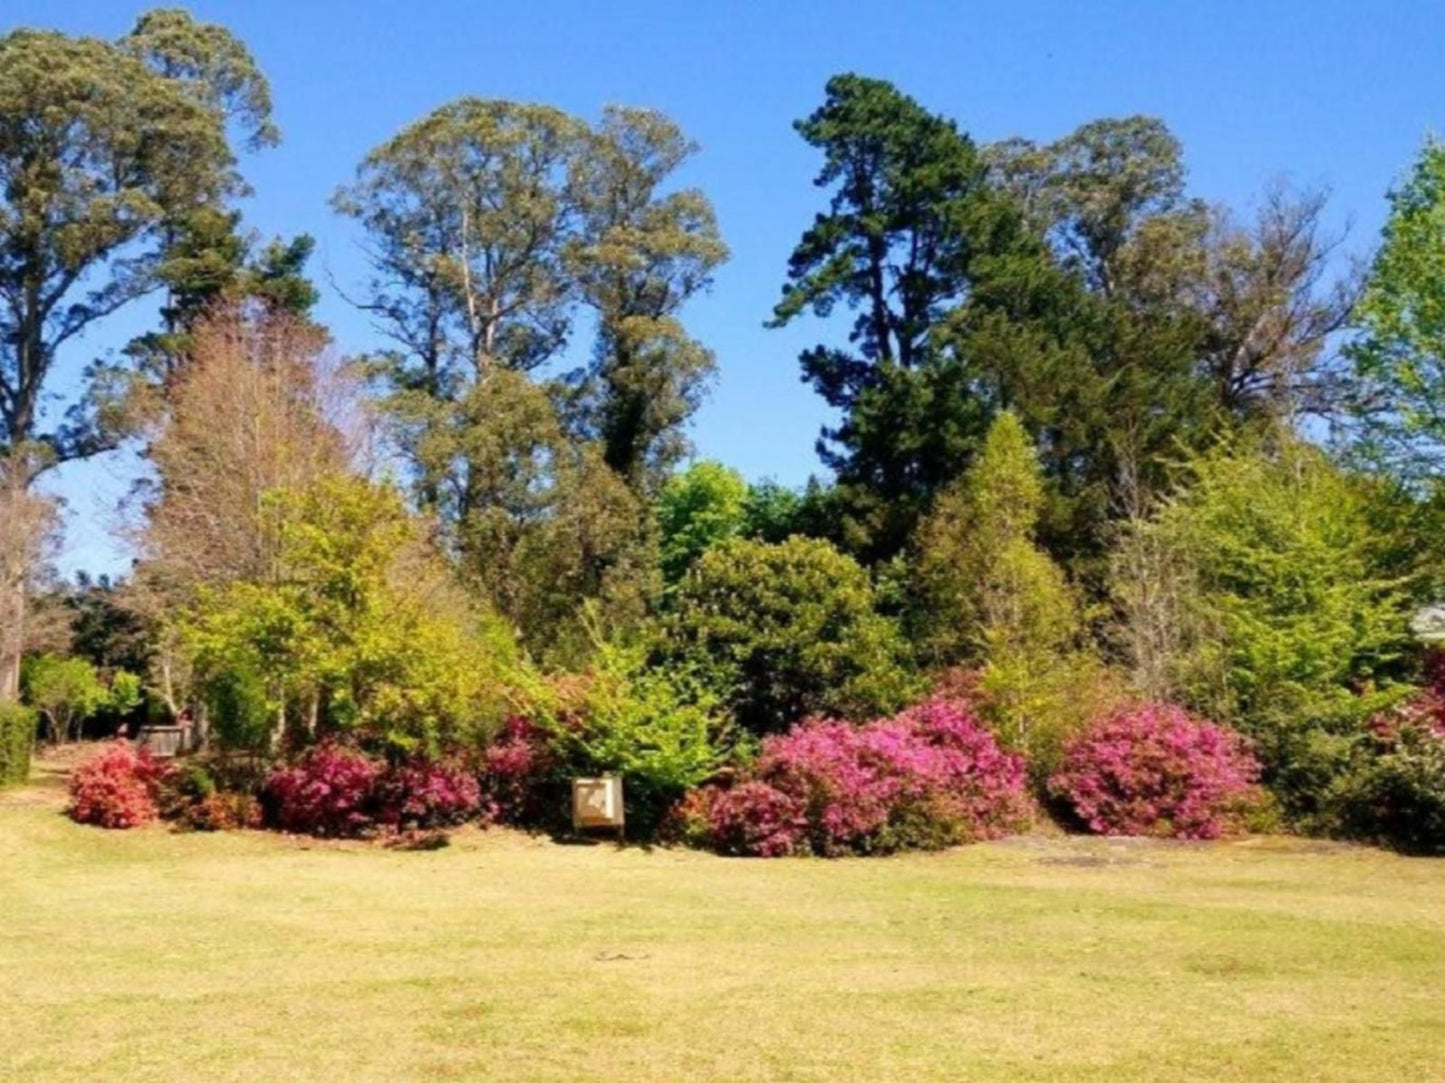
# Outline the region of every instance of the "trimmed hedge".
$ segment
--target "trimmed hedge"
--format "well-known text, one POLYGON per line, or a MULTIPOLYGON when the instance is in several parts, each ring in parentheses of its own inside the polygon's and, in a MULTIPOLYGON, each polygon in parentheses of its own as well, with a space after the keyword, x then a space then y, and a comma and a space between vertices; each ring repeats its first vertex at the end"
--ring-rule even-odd
POLYGON ((0 703, 0 786, 23 783, 28 779, 37 721, 35 712, 30 708, 11 703, 0 703))

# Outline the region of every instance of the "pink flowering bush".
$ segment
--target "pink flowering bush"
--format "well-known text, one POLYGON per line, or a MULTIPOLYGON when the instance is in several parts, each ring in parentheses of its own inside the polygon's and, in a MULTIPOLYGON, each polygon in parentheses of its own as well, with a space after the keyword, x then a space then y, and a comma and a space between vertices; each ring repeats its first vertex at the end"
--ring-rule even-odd
POLYGON ((798 725, 786 734, 765 740, 750 780, 714 797, 708 811, 714 844, 723 852, 766 856, 805 852, 829 857, 849 853, 881 853, 913 848, 936 848, 1003 835, 1024 825, 1029 813, 1021 759, 1003 751, 963 704, 936 700, 861 727, 838 721, 815 721, 798 725))
POLYGON ((1231 730, 1193 718, 1182 708, 1169 704, 1144 704, 1118 709, 1104 716, 1066 748, 1063 768, 1050 779, 1050 790, 1090 832, 1101 834, 1213 839, 1239 829, 1245 814, 1260 801, 1259 765, 1242 738, 1231 730))
POLYGON ((156 819, 161 787, 169 771, 168 765, 152 757, 148 750, 138 749, 126 741, 115 741, 106 746, 103 751, 78 767, 71 776, 69 814, 76 822, 114 829, 125 829, 140 826, 156 819))
POLYGON ((376 822, 373 792, 382 773, 382 764, 360 752, 331 741, 324 741, 308 751, 292 766, 275 770, 268 779, 266 789, 275 826, 285 831, 329 837, 351 837, 366 833, 376 822))
POLYGON ((544 731, 525 717, 515 716, 507 721, 496 738, 484 751, 481 776, 486 799, 493 815, 500 821, 513 824, 531 824, 539 818, 543 801, 543 789, 557 774, 559 766, 544 731))
POLYGON ((482 810, 481 788, 475 775, 455 763, 417 761, 390 768, 377 780, 375 795, 378 821, 388 827, 411 828, 433 828, 461 824, 477 816, 482 810))

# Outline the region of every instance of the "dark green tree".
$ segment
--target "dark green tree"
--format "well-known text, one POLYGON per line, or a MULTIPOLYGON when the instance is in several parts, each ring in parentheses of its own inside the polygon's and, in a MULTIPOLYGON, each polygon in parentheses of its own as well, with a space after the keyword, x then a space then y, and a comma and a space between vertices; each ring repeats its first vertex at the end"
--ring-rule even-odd
POLYGON ((660 189, 697 149, 672 120, 652 110, 610 107, 593 133, 578 166, 575 189, 582 221, 569 257, 584 301, 595 313, 598 328, 593 360, 583 378, 578 405, 583 433, 602 442, 604 460, 638 493, 651 492, 689 449, 683 427, 699 405, 714 366, 712 353, 687 334, 677 315, 689 299, 709 286, 713 269, 727 257, 709 200, 695 188, 663 193, 660 189))

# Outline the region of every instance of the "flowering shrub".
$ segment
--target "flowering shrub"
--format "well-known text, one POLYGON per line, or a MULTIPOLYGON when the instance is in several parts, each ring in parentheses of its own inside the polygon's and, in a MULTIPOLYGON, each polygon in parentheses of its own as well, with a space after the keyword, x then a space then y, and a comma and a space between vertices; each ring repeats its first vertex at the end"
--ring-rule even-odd
POLYGON ((179 827, 190 830, 203 831, 222 831, 260 828, 263 823, 263 811, 260 803, 252 794, 223 791, 217 791, 185 805, 179 812, 176 818, 179 827))
POLYGON ((539 787, 551 780, 558 766, 546 738, 545 732, 526 718, 515 716, 508 719, 498 736, 483 754, 482 780, 489 807, 496 818, 506 823, 521 824, 534 822, 539 814, 539 787))
POLYGON ((278 769, 268 779, 266 789, 275 825, 285 831, 332 837, 348 837, 362 834, 375 825, 374 790, 382 769, 382 764, 356 751, 327 740, 309 750, 294 766, 278 769))
POLYGON ((389 769, 378 781, 375 795, 378 821, 388 826, 410 828, 430 828, 460 824, 476 816, 482 809, 481 788, 475 776, 460 766, 450 763, 418 761, 389 769))
POLYGON ((861 727, 835 721, 815 721, 796 726, 786 734, 765 740, 750 780, 713 798, 708 814, 715 845, 724 852, 768 856, 792 853, 812 853, 825 856, 939 847, 999 836, 1024 824, 1028 815, 1022 760, 1004 751, 962 704, 936 700, 861 727))
POLYGON ((162 783, 169 771, 167 765, 153 758, 147 749, 137 749, 128 742, 116 741, 76 769, 71 778, 69 814, 76 822, 116 829, 132 828, 153 821, 158 816, 158 799, 162 783))
POLYGON ((804 799, 761 781, 751 779, 725 791, 715 792, 703 802, 707 808, 710 836, 713 844, 721 853, 770 857, 807 852, 808 820, 804 799))
POLYGON ((1337 785, 1342 829, 1353 836, 1389 843, 1412 852, 1438 852, 1445 848, 1445 698, 1432 687, 1372 720, 1364 737, 1356 744, 1347 776, 1337 785))
POLYGON ((1093 833, 1212 839, 1239 828, 1243 814, 1259 800, 1259 765, 1241 738, 1232 731, 1193 718, 1180 707, 1168 704, 1147 704, 1123 708, 1106 715, 1066 748, 1063 768, 1050 780, 1050 791, 1093 833))

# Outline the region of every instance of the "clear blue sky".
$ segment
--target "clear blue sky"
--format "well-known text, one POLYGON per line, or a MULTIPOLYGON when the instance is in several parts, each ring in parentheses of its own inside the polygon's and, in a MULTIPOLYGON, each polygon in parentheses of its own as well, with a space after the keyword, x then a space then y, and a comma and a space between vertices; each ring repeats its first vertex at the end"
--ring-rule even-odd
MULTIPOLYGON (((1165 119, 1184 142, 1193 194, 1243 208, 1276 176, 1331 188, 1336 223, 1352 223, 1351 247, 1368 252, 1383 217, 1383 192, 1445 113, 1445 5, 1425 3, 1253 2, 893 3, 480 2, 476 0, 199 0, 189 6, 201 18, 225 23, 248 43, 271 81, 284 144, 243 163, 257 193, 244 207, 249 223, 265 233, 308 231, 318 239, 317 275, 353 285, 362 276, 355 235, 327 209, 328 197, 368 149, 432 108, 463 93, 545 102, 590 118, 607 102, 647 105, 669 112, 703 147, 683 179, 710 194, 734 257, 686 316, 693 331, 716 351, 721 376, 693 431, 699 454, 724 460, 749 475, 799 484, 816 467, 812 445, 825 411, 797 376, 796 351, 833 328, 763 329, 792 244, 821 201, 809 182, 818 163, 789 125, 817 105, 827 76, 846 69, 888 79, 986 142, 1015 134, 1046 141, 1096 117, 1145 112, 1165 119)), ((106 508, 125 487, 129 465, 124 460, 73 467, 57 483, 72 506, 64 569, 120 570, 126 558, 106 532, 106 508)), ((110 37, 125 32, 145 6, 111 0, 3 0, 0 30, 26 24, 110 37)), ((151 317, 143 306, 118 318, 67 353, 57 389, 66 389, 87 357, 123 341, 151 317)), ((348 353, 376 341, 366 322, 327 287, 319 313, 348 353)))

